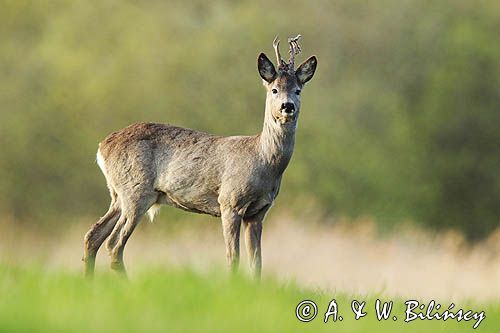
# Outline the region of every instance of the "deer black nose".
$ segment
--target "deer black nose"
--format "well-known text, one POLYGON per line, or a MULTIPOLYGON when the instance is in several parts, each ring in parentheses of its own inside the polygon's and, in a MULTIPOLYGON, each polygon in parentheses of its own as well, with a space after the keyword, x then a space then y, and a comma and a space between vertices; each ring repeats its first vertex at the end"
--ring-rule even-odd
POLYGON ((295 107, 294 103, 288 102, 287 103, 283 103, 281 107, 282 110, 286 112, 284 113, 293 113, 295 111, 295 107))

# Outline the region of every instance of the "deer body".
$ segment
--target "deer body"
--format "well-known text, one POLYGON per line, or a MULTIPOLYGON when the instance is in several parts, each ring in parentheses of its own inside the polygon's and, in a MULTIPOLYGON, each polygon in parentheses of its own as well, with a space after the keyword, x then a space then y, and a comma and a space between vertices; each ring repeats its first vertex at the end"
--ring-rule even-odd
POLYGON ((221 217, 221 203, 235 208, 241 216, 254 215, 261 208, 272 203, 280 183, 281 176, 292 154, 293 139, 278 138, 280 146, 270 147, 261 143, 262 135, 222 137, 168 125, 148 123, 138 123, 112 134, 101 143, 98 153, 98 160, 102 170, 110 179, 112 187, 126 197, 129 192, 153 193, 154 204, 166 204, 189 211, 221 217), (138 179, 147 180, 139 183, 138 179), (122 154, 125 149, 128 154, 122 154), (266 158, 272 156, 271 161, 266 158))
POLYGON ((280 58, 275 39, 275 46, 279 65, 277 72, 265 54, 261 54, 258 59, 258 68, 267 91, 264 125, 261 133, 254 136, 237 136, 223 137, 169 125, 146 123, 135 124, 110 135, 100 143, 97 155, 97 161, 106 179, 111 196, 111 204, 108 211, 85 235, 84 259, 87 276, 93 274, 97 251, 106 238, 112 269, 124 272, 123 257, 124 246, 142 216, 148 212, 152 220, 159 205, 166 204, 188 211, 221 217, 228 262, 233 269, 237 268, 239 257, 239 227, 243 224, 250 265, 255 275, 260 276, 261 262, 260 244, 263 218, 279 192, 282 175, 288 164, 293 152, 297 119, 300 107, 300 89, 312 76, 316 67, 316 57, 311 57, 293 73, 293 57, 288 65, 280 58))

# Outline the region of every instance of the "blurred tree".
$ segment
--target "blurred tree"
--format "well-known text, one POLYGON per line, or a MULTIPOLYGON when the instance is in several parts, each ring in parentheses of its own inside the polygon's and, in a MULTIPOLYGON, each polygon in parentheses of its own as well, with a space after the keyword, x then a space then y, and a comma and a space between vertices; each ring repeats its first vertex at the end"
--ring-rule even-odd
POLYGON ((458 227, 472 239, 479 239, 500 225, 500 134, 498 130, 500 97, 500 47, 497 33, 500 29, 500 3, 493 1, 455 1, 449 4, 438 1, 318 1, 314 5, 301 1, 225 1, 209 4, 204 1, 70 1, 33 2, 23 1, 4 1, 0 15, 0 169, 0 216, 13 216, 17 221, 50 225, 69 215, 98 216, 105 210, 108 200, 104 180, 94 162, 98 142, 112 131, 138 121, 166 122, 224 135, 257 133, 262 125, 264 95, 255 66, 256 56, 261 51, 272 52, 271 41, 278 32, 282 37, 302 32, 305 56, 315 52, 319 59, 318 73, 304 94, 295 155, 286 173, 281 196, 300 210, 303 200, 318 202, 328 214, 355 216, 372 215, 387 227, 403 219, 412 219, 433 228, 458 227))

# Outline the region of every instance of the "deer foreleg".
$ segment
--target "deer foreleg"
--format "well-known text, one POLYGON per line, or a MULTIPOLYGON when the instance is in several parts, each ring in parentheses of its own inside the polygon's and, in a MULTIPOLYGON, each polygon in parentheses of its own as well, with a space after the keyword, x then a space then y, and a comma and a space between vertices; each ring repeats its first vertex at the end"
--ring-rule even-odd
POLYGON ((226 247, 226 255, 228 264, 232 272, 236 272, 238 268, 239 262, 239 244, 241 220, 241 216, 235 212, 229 209, 221 211, 223 234, 224 238, 226 247))
POLYGON ((247 252, 250 269, 252 273, 256 279, 260 279, 261 273, 262 262, 261 251, 261 247, 262 223, 265 216, 270 206, 263 207, 263 209, 253 216, 249 217, 245 217, 243 220, 244 224, 244 229, 245 241, 247 252))

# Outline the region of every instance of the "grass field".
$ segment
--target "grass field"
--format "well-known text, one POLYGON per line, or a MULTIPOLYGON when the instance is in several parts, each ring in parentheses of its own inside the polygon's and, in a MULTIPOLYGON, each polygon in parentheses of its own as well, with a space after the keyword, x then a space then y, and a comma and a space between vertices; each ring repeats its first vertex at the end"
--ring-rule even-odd
MULTIPOLYGON (((305 332, 346 332, 423 332, 471 332, 475 321, 426 321, 416 320, 409 323, 404 322, 405 305, 403 299, 396 300, 392 314, 398 316, 398 320, 378 321, 374 312, 375 300, 379 297, 383 301, 390 300, 378 295, 354 295, 323 293, 299 288, 292 284, 285 285, 266 279, 257 283, 242 277, 229 277, 224 273, 214 271, 210 273, 200 274, 184 270, 144 269, 128 281, 111 274, 100 274, 92 281, 86 280, 77 273, 60 270, 48 271, 39 267, 25 268, 2 265, 0 269, 0 332, 305 332), (300 322, 295 316, 295 308, 300 301, 306 299, 313 300, 318 306, 318 316, 309 323, 300 322), (323 323, 323 318, 329 303, 334 298, 338 302, 339 316, 344 316, 342 321, 323 323), (350 305, 353 299, 367 302, 365 309, 367 316, 356 321, 350 305)), ((485 310, 486 317, 476 330, 482 332, 498 332, 500 325, 500 304, 476 304, 460 302, 456 307, 479 312, 485 310)), ((451 303, 442 301, 443 309, 451 303)), ((421 300, 427 303, 431 300, 421 300)))

